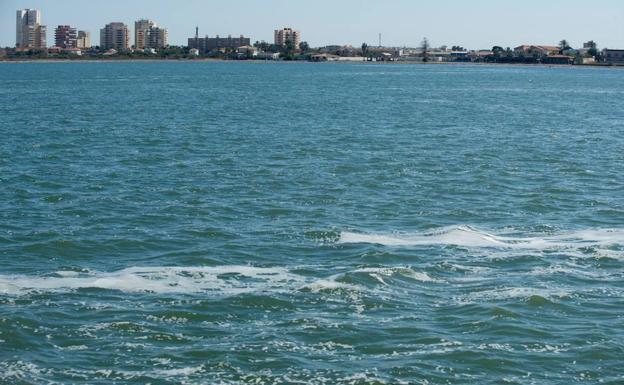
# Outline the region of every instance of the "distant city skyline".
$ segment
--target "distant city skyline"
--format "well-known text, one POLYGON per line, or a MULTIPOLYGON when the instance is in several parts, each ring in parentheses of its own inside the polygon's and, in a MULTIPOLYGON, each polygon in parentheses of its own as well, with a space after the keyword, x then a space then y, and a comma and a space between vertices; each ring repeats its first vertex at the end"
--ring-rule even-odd
MULTIPOLYGON (((624 48, 624 3, 619 0, 597 0, 588 5, 586 1, 574 0, 554 0, 544 1, 530 0, 503 3, 498 0, 475 0, 468 2, 456 0, 439 0, 424 3, 407 0, 347 0, 335 1, 323 0, 294 2, 285 0, 233 0, 228 2, 151 0, 88 2, 73 0, 1 0, 0 5, 0 46, 15 46, 15 11, 24 8, 36 8, 42 12, 42 24, 48 26, 48 34, 59 25, 67 25, 91 32, 93 45, 98 43, 100 29, 110 22, 122 22, 128 25, 134 35, 134 22, 143 18, 153 20, 169 30, 169 43, 173 45, 187 45, 187 39, 195 35, 195 27, 199 26, 200 36, 233 36, 246 35, 255 40, 272 42, 275 28, 291 27, 301 31, 301 39, 313 46, 340 44, 360 45, 364 42, 373 45, 378 45, 378 34, 382 33, 382 44, 389 46, 418 46, 423 37, 428 37, 432 45, 458 45, 472 49, 491 48, 493 44, 512 47, 524 44, 556 44, 562 39, 568 40, 572 46, 579 47, 584 41, 595 40, 600 47, 624 48)), ((48 35, 48 46, 54 40, 48 35)))

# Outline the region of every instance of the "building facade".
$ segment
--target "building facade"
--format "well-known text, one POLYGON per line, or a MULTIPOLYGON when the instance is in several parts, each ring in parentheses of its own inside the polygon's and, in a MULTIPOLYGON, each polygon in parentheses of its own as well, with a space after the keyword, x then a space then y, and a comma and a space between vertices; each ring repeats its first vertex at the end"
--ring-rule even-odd
POLYGON ((16 48, 21 49, 45 49, 47 46, 46 36, 47 30, 46 26, 41 25, 41 13, 39 10, 31 9, 23 9, 17 11, 16 18, 16 48))
POLYGON ((289 41, 293 44, 295 48, 298 48, 301 41, 301 36, 300 31, 289 28, 282 28, 284 29, 274 31, 274 44, 280 46, 284 46, 289 41))
POLYGON ((213 38, 206 37, 202 38, 197 37, 188 39, 188 43, 189 49, 198 49, 202 53, 223 49, 236 49, 240 47, 251 45, 251 39, 242 35, 239 37, 235 37, 229 36, 224 38, 217 36, 213 38))
POLYGON ((118 51, 128 50, 130 46, 130 37, 128 28, 126 24, 119 22, 114 22, 106 25, 100 32, 100 49, 105 50, 114 49, 118 51))
POLYGON ((135 32, 134 47, 137 49, 141 49, 148 48, 148 44, 149 32, 152 27, 157 27, 157 25, 153 20, 142 19, 135 22, 135 29, 134 34, 135 32))
POLYGON ((59 25, 55 31, 55 46, 65 49, 74 48, 78 48, 78 38, 77 29, 72 27, 68 25, 59 25))
POLYGON ((603 55, 604 59, 607 63, 614 64, 624 64, 624 50, 620 49, 604 49, 603 51, 603 55))
POLYGON ((158 27, 157 23, 151 20, 143 19, 135 22, 135 43, 134 47, 137 49, 144 49, 149 48, 158 49, 168 47, 168 33, 167 29, 158 27))
POLYGON ((91 44, 90 33, 86 31, 78 31, 77 34, 77 48, 85 49, 86 48, 90 48, 91 44))
POLYGON ((156 27, 151 27, 148 33, 147 44, 146 48, 159 49, 164 48, 168 46, 168 33, 167 29, 156 27))

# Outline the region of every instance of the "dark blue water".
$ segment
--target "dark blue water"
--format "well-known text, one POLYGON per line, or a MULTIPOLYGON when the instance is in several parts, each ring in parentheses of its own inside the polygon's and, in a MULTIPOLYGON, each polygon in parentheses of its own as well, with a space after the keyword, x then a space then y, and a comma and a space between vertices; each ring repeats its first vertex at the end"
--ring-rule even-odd
POLYGON ((624 72, 616 69, 432 65, 299 64, 146 62, 132 63, 1 64, 0 74, 0 384, 622 384, 624 378, 624 72))

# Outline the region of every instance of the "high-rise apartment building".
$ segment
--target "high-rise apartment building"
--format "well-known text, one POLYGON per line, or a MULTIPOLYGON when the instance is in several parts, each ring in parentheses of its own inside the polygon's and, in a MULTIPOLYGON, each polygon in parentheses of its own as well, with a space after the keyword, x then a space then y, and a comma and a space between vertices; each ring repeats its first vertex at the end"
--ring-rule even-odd
POLYGON ((91 44, 90 33, 86 31, 78 31, 77 36, 77 48, 85 49, 87 48, 91 48, 91 44))
POLYGON ((147 47, 157 49, 164 48, 168 46, 168 33, 167 29, 156 27, 152 27, 149 31, 148 38, 147 47))
POLYGON ((221 37, 217 36, 213 38, 207 36, 201 39, 196 32, 196 38, 188 38, 188 45, 189 49, 198 49, 200 53, 207 53, 211 51, 223 49, 235 49, 243 46, 247 46, 251 45, 251 39, 242 35, 239 37, 234 37, 230 36, 226 37, 221 37))
POLYGON ((77 29, 72 27, 68 25, 59 25, 55 31, 55 46, 66 49, 73 48, 78 48, 78 38, 77 29))
POLYGON ((298 48, 301 41, 301 36, 300 31, 289 28, 282 28, 284 29, 274 31, 274 44, 280 46, 284 46, 289 40, 295 48, 298 48))
POLYGON ((46 26, 41 25, 41 13, 39 10, 31 9, 23 9, 17 11, 16 20, 16 48, 23 49, 44 49, 47 47, 46 36, 47 30, 46 26))
POLYGON ((134 47, 137 49, 143 49, 148 47, 149 32, 151 28, 158 26, 154 21, 142 19, 135 22, 135 41, 134 47))
POLYGON ((100 48, 104 50, 115 49, 119 51, 128 50, 130 46, 130 37, 128 28, 126 24, 119 22, 114 22, 106 25, 100 32, 100 48))
POLYGON ((157 23, 153 21, 145 19, 135 21, 135 42, 134 47, 137 49, 143 49, 147 48, 160 49, 168 46, 168 33, 167 29, 158 27, 157 23))

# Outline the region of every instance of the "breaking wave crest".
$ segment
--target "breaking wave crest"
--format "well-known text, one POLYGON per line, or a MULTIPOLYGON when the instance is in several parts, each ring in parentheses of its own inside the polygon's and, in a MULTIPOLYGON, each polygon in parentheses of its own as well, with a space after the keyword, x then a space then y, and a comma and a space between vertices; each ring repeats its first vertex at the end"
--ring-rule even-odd
POLYGON ((253 293, 276 292, 292 293, 300 291, 317 293, 336 292, 374 292, 376 285, 365 281, 356 283, 359 274, 373 278, 378 284, 387 285, 386 278, 401 277, 425 283, 442 283, 443 281, 432 277, 425 272, 418 272, 406 266, 392 267, 359 268, 346 271, 326 277, 299 275, 283 267, 266 268, 246 266, 217 266, 213 267, 133 267, 114 272, 95 272, 61 271, 40 275, 0 275, 0 295, 18 295, 37 293, 66 292, 87 289, 113 290, 130 293, 205 294, 220 296, 233 296, 253 293))
POLYGON ((341 233, 338 244, 375 244, 386 246, 406 247, 415 246, 452 246, 472 248, 527 249, 537 250, 560 249, 574 249, 590 247, 624 246, 624 229, 595 229, 570 232, 552 235, 520 237, 502 234, 494 234, 468 226, 464 225, 441 228, 437 230, 404 235, 384 234, 366 234, 350 232, 341 233))
POLYGON ((247 266, 219 266, 217 267, 150 267, 146 268, 132 267, 112 273, 63 271, 45 276, 0 275, 0 294, 9 294, 13 295, 31 292, 47 292, 66 291, 82 289, 93 289, 116 290, 127 292, 180 293, 196 293, 203 292, 235 295, 258 291, 271 290, 282 287, 288 284, 295 284, 302 281, 303 277, 290 273, 286 268, 263 268, 247 266))

